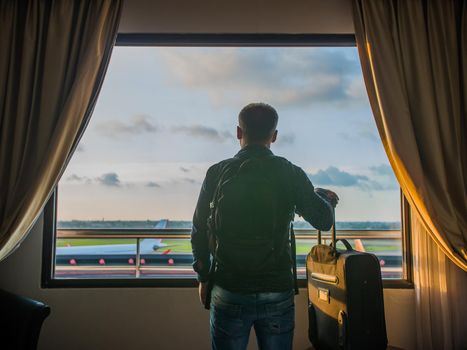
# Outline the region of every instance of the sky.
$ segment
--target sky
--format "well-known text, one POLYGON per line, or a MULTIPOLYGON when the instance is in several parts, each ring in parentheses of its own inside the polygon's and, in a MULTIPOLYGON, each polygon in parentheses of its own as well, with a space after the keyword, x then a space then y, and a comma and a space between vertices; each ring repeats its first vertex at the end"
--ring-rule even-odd
POLYGON ((335 214, 338 221, 400 221, 399 188, 381 144, 365 91, 356 48, 326 48, 322 47, 276 48, 117 47, 114 51, 93 115, 76 151, 60 181, 58 189, 58 220, 156 220, 164 218, 175 220, 191 220, 202 181, 209 166, 236 153, 239 149, 236 131, 238 114, 242 107, 251 102, 266 102, 275 107, 279 115, 278 140, 270 147, 274 153, 285 157, 305 170, 315 187, 329 188, 339 194, 340 202, 335 214))

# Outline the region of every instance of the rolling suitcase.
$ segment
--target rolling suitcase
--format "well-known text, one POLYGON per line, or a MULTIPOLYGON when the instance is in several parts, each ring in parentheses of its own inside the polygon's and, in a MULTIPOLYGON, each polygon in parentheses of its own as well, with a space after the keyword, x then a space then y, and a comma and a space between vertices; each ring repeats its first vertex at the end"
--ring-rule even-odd
POLYGON ((353 250, 350 244, 344 239, 336 240, 335 222, 332 228, 332 242, 329 246, 321 244, 321 232, 318 230, 318 244, 312 248, 306 260, 308 295, 309 330, 309 339, 316 350, 345 349, 351 350, 358 349, 387 349, 387 338, 385 322, 381 271, 379 261, 374 254, 360 252, 353 250), (345 245, 345 250, 336 249, 336 241, 340 241, 345 245))

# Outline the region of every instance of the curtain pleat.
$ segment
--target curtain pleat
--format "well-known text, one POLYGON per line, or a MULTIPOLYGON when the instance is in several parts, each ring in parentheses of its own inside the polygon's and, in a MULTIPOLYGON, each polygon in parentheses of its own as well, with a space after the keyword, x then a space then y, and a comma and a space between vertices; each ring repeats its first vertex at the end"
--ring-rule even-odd
POLYGON ((414 256, 414 273, 415 295, 416 300, 415 311, 417 345, 419 349, 427 350, 456 349, 467 349, 467 332, 465 332, 465 316, 467 312, 467 304, 464 300, 467 289, 467 274, 450 260, 446 256, 430 237, 418 216, 412 215, 412 240, 414 256))
POLYGON ((9 255, 23 240, 44 206, 70 158, 89 120, 106 71, 117 33, 122 4, 122 0, 115 0, 21 1, 0 1, 0 261, 9 255))
POLYGON ((463 318, 467 310, 464 297, 467 292, 467 169, 466 76, 467 64, 466 0, 353 0, 354 19, 358 50, 368 95, 380 136, 389 160, 401 187, 412 208, 412 245, 413 249, 417 346, 423 350, 467 349, 467 335, 463 318))
POLYGON ((434 242, 458 266, 467 272, 467 153, 466 94, 465 90, 467 62, 466 47, 466 2, 462 0, 353 0, 353 6, 357 44, 366 87, 380 136, 392 167, 404 193, 434 242))

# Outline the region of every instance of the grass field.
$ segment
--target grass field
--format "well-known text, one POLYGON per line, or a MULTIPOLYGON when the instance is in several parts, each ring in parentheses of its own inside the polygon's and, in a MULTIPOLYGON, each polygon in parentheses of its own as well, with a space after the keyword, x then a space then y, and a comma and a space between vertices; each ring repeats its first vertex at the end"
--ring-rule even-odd
POLYGON ((124 244, 136 244, 136 239, 56 239, 56 247, 77 246, 109 245, 124 244))
MULTIPOLYGON (((57 247, 75 246, 88 246, 109 245, 132 244, 136 244, 136 239, 57 239, 57 247)), ((191 244, 188 239, 163 239, 162 242, 168 246, 166 248, 162 248, 158 251, 162 252, 169 249, 174 253, 182 253, 190 254, 192 253, 191 244)), ((390 244, 385 244, 381 241, 363 244, 367 252, 376 252, 374 253, 389 251, 401 251, 401 246, 393 243, 396 242, 387 242, 390 244)), ((301 241, 297 241, 297 254, 307 254, 315 243, 315 241, 305 242, 301 241)))

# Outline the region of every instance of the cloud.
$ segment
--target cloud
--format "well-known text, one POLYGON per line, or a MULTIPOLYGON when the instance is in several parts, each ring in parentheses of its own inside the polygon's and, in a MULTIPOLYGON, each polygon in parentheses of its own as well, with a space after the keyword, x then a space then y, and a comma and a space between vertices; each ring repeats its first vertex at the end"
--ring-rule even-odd
POLYGON ((74 173, 68 176, 67 176, 65 180, 68 182, 79 183, 84 183, 88 184, 92 183, 92 180, 88 177, 84 176, 80 176, 74 173))
POLYGON ((183 172, 186 173, 190 172, 190 169, 189 169, 185 167, 181 166, 179 169, 183 172))
POLYGON ((79 176, 76 174, 72 174, 66 178, 67 181, 74 182, 72 181, 79 182, 81 181, 85 178, 81 176, 79 176))
POLYGON ((202 183, 198 180, 193 178, 184 177, 186 178, 181 179, 185 182, 192 184, 198 184, 196 185, 200 184, 199 185, 202 183))
POLYGON ((97 178, 96 179, 97 182, 102 185, 112 187, 119 187, 121 186, 121 182, 118 175, 114 172, 109 172, 111 173, 106 173, 97 178))
POLYGON ((362 130, 357 133, 357 134, 359 138, 367 139, 368 140, 375 143, 380 142, 380 139, 378 135, 375 131, 371 130, 362 130))
POLYGON ((368 97, 362 76, 358 76, 353 78, 347 87, 346 93, 347 95, 357 99, 367 99, 368 97))
POLYGON ((319 170, 314 174, 309 174, 309 177, 312 182, 318 185, 333 186, 341 186, 346 187, 359 185, 360 182, 369 180, 367 176, 351 174, 347 172, 339 170, 337 167, 331 166, 324 170, 319 170))
POLYGON ((147 115, 141 114, 131 116, 125 123, 119 120, 109 120, 105 122, 102 122, 96 125, 97 131, 106 136, 111 137, 116 137, 134 135, 145 133, 154 133, 159 131, 159 127, 153 122, 151 117, 147 115))
POLYGON ((66 177, 66 182, 78 184, 95 185, 99 185, 108 187, 129 188, 133 188, 136 186, 141 187, 156 188, 160 188, 162 187, 160 183, 154 181, 150 181, 144 182, 145 181, 122 182, 118 174, 114 172, 103 173, 101 176, 91 178, 86 176, 81 176, 76 174, 72 174, 66 177))
POLYGON ((76 152, 80 152, 80 153, 85 151, 85 149, 84 145, 80 143, 80 145, 79 143, 76 149, 76 152))
POLYGON ((177 126, 172 128, 173 132, 180 133, 193 137, 200 138, 207 140, 221 143, 227 141, 225 140, 230 140, 234 139, 233 135, 227 131, 219 131, 214 128, 201 125, 193 125, 189 126, 177 126))
POLYGON ((376 128, 372 128, 368 125, 359 125, 353 133, 343 132, 338 132, 338 136, 352 143, 362 141, 360 140, 365 140, 369 141, 373 143, 380 143, 381 140, 377 132, 376 128))
POLYGON ((370 171, 375 174, 375 175, 380 177, 381 181, 383 184, 384 189, 397 189, 401 188, 396 178, 392 169, 389 165, 385 164, 381 164, 381 165, 369 167, 370 171))
POLYGON ((331 166, 324 170, 320 169, 315 174, 307 174, 314 185, 323 186, 353 187, 359 188, 365 191, 375 191, 391 190, 399 188, 391 181, 379 181, 372 179, 365 175, 358 174, 354 174, 341 170, 334 166, 331 166))
POLYGON ((347 141, 354 141, 354 139, 353 135, 346 132, 338 132, 337 135, 340 136, 338 137, 347 141))
POLYGON ((393 176, 394 176, 393 170, 392 169, 389 165, 383 164, 376 166, 371 166, 369 169, 376 174, 380 175, 393 176))
POLYGON ((168 187, 171 187, 176 186, 189 184, 192 185, 200 186, 202 183, 202 181, 196 178, 188 177, 182 177, 178 178, 174 178, 168 181, 167 180, 168 187))
POLYGON ((295 143, 295 138, 296 138, 294 133, 287 133, 283 134, 279 133, 278 136, 277 140, 276 142, 278 146, 289 145, 291 145, 295 143))
POLYGON ((270 101, 275 105, 306 105, 314 103, 362 101, 366 96, 362 80, 358 59, 350 57, 345 52, 331 49, 315 48, 304 50, 292 50, 232 48, 216 51, 201 49, 195 53, 180 49, 172 48, 163 52, 162 57, 167 68, 166 73, 171 75, 169 81, 175 81, 189 88, 198 90, 202 89, 208 92, 213 104, 221 105, 232 101, 236 103, 255 100, 270 101))

